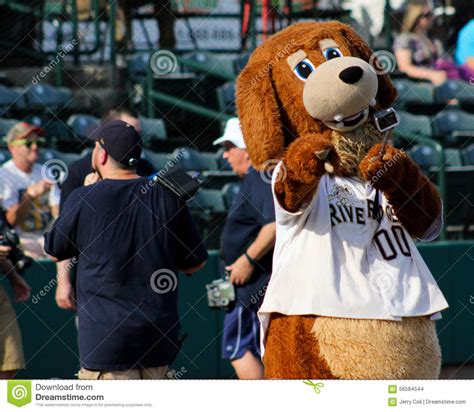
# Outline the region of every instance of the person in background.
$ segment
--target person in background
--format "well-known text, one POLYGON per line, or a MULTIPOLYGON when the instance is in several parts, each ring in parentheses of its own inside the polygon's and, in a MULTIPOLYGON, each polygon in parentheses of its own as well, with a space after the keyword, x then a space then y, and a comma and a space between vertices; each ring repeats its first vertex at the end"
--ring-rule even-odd
MULTIPOLYGON (((61 187, 61 193, 60 204, 61 208, 74 190, 85 185, 90 185, 100 180, 99 174, 93 169, 92 162, 92 151, 85 156, 71 164, 68 169, 68 175, 61 187)), ((73 284, 74 273, 75 273, 73 261, 69 260, 61 261, 57 266, 57 272, 56 303, 61 308, 75 310, 75 296, 73 284)), ((133 126, 138 133, 141 133, 140 123, 136 114, 132 111, 126 108, 116 108, 108 111, 102 118, 102 124, 115 120, 121 120, 133 126)), ((146 159, 139 159, 137 167, 137 174, 141 176, 149 176, 155 172, 153 167, 146 159)))
POLYGON ((435 65, 437 60, 442 57, 444 51, 441 42, 437 39, 431 39, 429 35, 429 30, 432 25, 434 16, 429 6, 423 1, 417 1, 408 3, 402 23, 402 31, 395 39, 393 48, 399 70, 405 73, 411 78, 427 80, 436 85, 440 85, 448 78, 447 71, 435 69, 435 65))
MULTIPOLYGON (((21 334, 16 317, 16 313, 11 304, 10 299, 4 288, 0 284, 0 379, 13 379, 18 371, 25 368, 25 361, 22 346, 21 334)), ((12 289, 16 302, 20 302, 28 300, 30 295, 30 288, 23 278, 16 272, 8 258, 11 248, 7 246, 0 246, 0 270, 8 280, 12 289)))
POLYGON ((0 169, 0 198, 9 224, 18 230, 25 251, 33 257, 43 257, 42 236, 46 228, 59 214, 60 190, 57 184, 47 179, 47 174, 42 165, 38 163, 40 154, 39 149, 41 129, 25 122, 20 122, 9 130, 6 137, 7 143, 12 159, 6 162, 0 169))
POLYGON ((433 37, 430 31, 433 24, 434 14, 427 1, 416 0, 409 3, 406 9, 402 25, 402 31, 396 38, 393 45, 398 68, 412 78, 430 81, 433 85, 438 86, 442 84, 448 79, 457 79, 471 81, 474 76, 474 71, 470 70, 467 66, 458 66, 446 53, 440 40, 433 37))
POLYGON ((230 282, 236 286, 237 301, 234 308, 225 315, 222 345, 222 358, 230 360, 239 379, 263 379, 263 366, 261 361, 259 332, 260 328, 257 312, 262 300, 271 274, 273 250, 276 237, 275 214, 270 182, 265 180, 252 166, 244 141, 238 118, 232 118, 227 121, 224 135, 212 143, 222 145, 224 149, 223 157, 228 161, 234 172, 242 178, 241 188, 229 211, 222 234, 222 252, 226 266, 226 270, 230 272, 230 282))
POLYGON ((207 252, 186 205, 160 184, 145 193, 141 192, 144 185, 148 185, 148 179, 137 174, 136 166, 141 153, 141 138, 132 125, 116 119, 101 126, 91 136, 96 142, 92 157, 93 167, 102 179, 88 187, 77 188, 67 199, 52 229, 45 236, 45 252, 57 261, 77 257, 77 303, 80 362, 79 379, 157 379, 166 377, 168 367, 174 360, 181 346, 178 306, 178 272, 193 273, 202 268, 207 260, 207 252), (162 281, 171 282, 171 287, 164 289, 162 281))
POLYGON ((474 81, 474 17, 460 30, 458 37, 455 54, 455 59, 457 64, 461 66, 467 66, 465 67, 473 72, 471 72, 472 76, 471 81, 474 81))

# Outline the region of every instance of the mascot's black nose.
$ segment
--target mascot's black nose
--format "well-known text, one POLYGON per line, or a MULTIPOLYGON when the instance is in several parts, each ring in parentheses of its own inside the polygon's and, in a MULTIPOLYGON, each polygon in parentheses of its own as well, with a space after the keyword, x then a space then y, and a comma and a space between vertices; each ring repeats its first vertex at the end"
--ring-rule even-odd
POLYGON ((343 82, 349 84, 353 84, 360 80, 363 74, 363 69, 358 66, 350 66, 340 72, 339 77, 343 82))

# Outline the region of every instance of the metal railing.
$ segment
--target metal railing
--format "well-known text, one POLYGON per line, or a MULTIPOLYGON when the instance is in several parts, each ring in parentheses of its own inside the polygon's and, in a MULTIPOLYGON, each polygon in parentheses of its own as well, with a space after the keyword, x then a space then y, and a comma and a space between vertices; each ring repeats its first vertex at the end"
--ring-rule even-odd
MULTIPOLYGON (((56 51, 48 51, 41 49, 37 50, 31 49, 25 49, 5 40, 0 40, 0 45, 5 47, 15 48, 24 54, 33 57, 46 61, 52 56, 56 55, 61 51, 61 47, 63 40, 63 25, 66 21, 72 25, 72 37, 77 43, 72 52, 75 65, 80 65, 80 55, 90 55, 94 54, 100 50, 102 46, 100 35, 99 0, 91 0, 91 11, 94 17, 91 22, 94 24, 94 40, 92 48, 84 49, 80 49, 81 37, 79 31, 79 20, 76 0, 66 0, 59 4, 59 8, 54 8, 48 11, 44 10, 40 10, 36 7, 29 6, 16 1, 4 0, 0 0, 0 6, 7 7, 14 12, 29 15, 45 21, 50 21, 54 27, 57 47, 56 51)), ((63 82, 63 60, 59 59, 58 63, 55 67, 56 86, 62 86, 63 82)), ((109 0, 110 14, 114 16, 117 1, 109 0)), ((111 23, 111 36, 116 25, 111 23)), ((114 50, 115 42, 111 42, 112 46, 112 50, 114 50)))
POLYGON ((204 107, 203 106, 175 96, 167 93, 160 92, 154 89, 154 82, 155 78, 150 65, 148 65, 146 79, 144 87, 144 93, 146 97, 146 108, 148 117, 155 117, 154 102, 160 102, 204 117, 210 119, 224 121, 228 120, 231 116, 225 113, 204 107))

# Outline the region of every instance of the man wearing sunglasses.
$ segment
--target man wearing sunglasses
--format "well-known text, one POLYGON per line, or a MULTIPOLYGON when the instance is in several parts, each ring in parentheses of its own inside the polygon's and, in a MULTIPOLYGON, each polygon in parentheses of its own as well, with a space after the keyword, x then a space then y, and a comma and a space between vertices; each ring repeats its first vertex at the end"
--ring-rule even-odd
POLYGON ((56 185, 45 179, 41 164, 37 163, 39 156, 39 145, 42 141, 41 134, 41 129, 25 122, 20 122, 10 129, 6 137, 7 143, 12 159, 5 163, 0 169, 0 197, 2 201, 2 206, 5 210, 8 222, 13 226, 19 229, 22 236, 28 234, 41 235, 53 217, 57 217, 59 210, 60 191, 56 185))

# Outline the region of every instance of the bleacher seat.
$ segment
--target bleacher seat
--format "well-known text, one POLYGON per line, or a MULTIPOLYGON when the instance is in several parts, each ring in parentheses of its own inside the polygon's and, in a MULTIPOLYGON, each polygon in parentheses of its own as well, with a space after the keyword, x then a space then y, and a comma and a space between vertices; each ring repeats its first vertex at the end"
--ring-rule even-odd
POLYGON ((40 156, 38 162, 40 163, 44 163, 53 159, 57 159, 63 162, 67 165, 69 165, 83 156, 79 154, 71 153, 66 153, 60 152, 54 149, 46 148, 40 149, 40 156))
POLYGON ((251 54, 251 52, 244 52, 242 55, 237 58, 234 62, 234 66, 236 74, 239 74, 241 70, 245 67, 248 61, 251 54))
POLYGON ((218 102, 219 106, 219 110, 224 113, 235 116, 236 111, 235 98, 235 82, 228 82, 221 86, 216 89, 218 102))
POLYGON ((80 153, 80 156, 81 158, 86 156, 93 151, 93 148, 87 148, 83 149, 80 153))
POLYGON ((441 85, 435 88, 435 97, 437 102, 444 103, 452 99, 456 99, 462 102, 474 102, 474 85, 471 85, 468 81, 449 79, 441 85))
POLYGON ((465 165, 474 166, 474 143, 467 147, 462 149, 462 153, 463 161, 465 165))
POLYGON ((157 171, 165 169, 168 169, 174 164, 170 154, 153 152, 144 148, 142 151, 141 158, 146 159, 154 168, 157 171))
MULTIPOLYGON (((222 158, 223 149, 221 148, 217 153, 204 153, 206 162, 209 161, 212 168, 204 168, 201 166, 199 178, 203 188, 210 189, 220 189, 228 183, 235 183, 239 182, 240 178, 232 169, 226 159, 222 158), (209 160, 210 158, 214 158, 214 160, 209 160)), ((195 170, 193 167, 189 170, 195 170)))
POLYGON ((449 109, 441 112, 433 118, 433 126, 434 134, 443 138, 446 144, 462 145, 467 139, 471 139, 474 134, 474 115, 458 110, 449 109))
POLYGON ((419 134, 430 137, 432 136, 432 132, 431 121, 429 116, 419 115, 414 115, 404 111, 397 111, 400 118, 400 124, 396 127, 397 131, 403 134, 405 133, 419 135, 419 134))
POLYGON ((446 148, 444 149, 445 157, 445 162, 448 167, 455 166, 453 167, 458 167, 463 166, 463 162, 462 158, 461 151, 455 148, 446 148))
POLYGON ((238 183, 228 183, 223 186, 222 191, 222 192, 227 210, 229 210, 240 190, 240 186, 242 186, 238 183))
POLYGON ((140 116, 139 119, 140 120, 141 134, 144 144, 147 145, 158 140, 159 141, 163 141, 167 139, 167 134, 164 121, 163 119, 152 118, 148 118, 140 116))
POLYGON ((65 152, 80 149, 82 150, 84 146, 82 140, 75 137, 72 131, 66 123, 60 120, 54 119, 50 119, 46 121, 41 126, 44 132, 46 139, 47 145, 53 146, 65 152))
POLYGON ((439 162, 439 158, 438 154, 432 147, 420 145, 416 145, 408 151, 408 155, 414 160, 425 174, 429 173, 430 169, 437 166, 439 162))
MULTIPOLYGON (((194 52, 188 53, 182 57, 186 60, 190 60, 200 64, 209 69, 209 70, 220 71, 230 76, 235 76, 236 74, 234 64, 234 60, 220 54, 207 52, 206 53, 200 52, 194 52)), ((192 68, 186 68, 187 71, 193 72, 192 68)))
POLYGON ((40 163, 44 163, 50 160, 59 158, 58 153, 56 150, 49 148, 42 148, 44 149, 40 150, 40 155, 38 161, 40 163))
POLYGON ((42 111, 46 110, 55 111, 64 107, 70 102, 73 96, 71 90, 64 88, 57 88, 48 84, 38 84, 29 86, 24 92, 24 95, 26 99, 27 105, 30 110, 42 111))
POLYGON ((232 171, 232 169, 230 165, 227 160, 223 158, 224 149, 222 148, 220 148, 215 154, 218 167, 218 170, 223 171, 232 171))
POLYGON ((431 83, 425 82, 416 82, 411 80, 403 79, 396 79, 392 81, 398 92, 398 97, 396 103, 397 107, 403 107, 406 103, 429 104, 434 103, 434 96, 433 87, 431 83))
MULTIPOLYGON (((423 145, 416 145, 408 151, 409 156, 419 165, 423 172, 427 174, 438 170, 439 162, 439 154, 436 150, 429 146, 423 145)), ((451 148, 446 148, 444 151, 444 162, 445 166, 449 166, 458 167, 463 165, 461 156, 461 152, 457 149, 451 148)))
POLYGON ((207 214, 225 214, 227 209, 225 204, 223 195, 221 190, 213 189, 200 189, 194 197, 188 201, 188 205, 190 209, 194 209, 205 212, 207 214))
POLYGON ((47 123, 48 120, 38 115, 28 115, 24 117, 24 120, 29 123, 38 127, 43 127, 45 123, 47 123))
POLYGON ((0 115, 4 115, 18 108, 24 107, 24 97, 21 93, 14 89, 9 88, 3 85, 0 85, 0 115))
POLYGON ((149 65, 150 55, 146 53, 144 53, 135 56, 128 60, 127 65, 128 73, 130 81, 133 83, 141 82, 145 79, 149 65))
POLYGON ((438 135, 446 135, 451 133, 455 131, 459 131, 468 132, 474 131, 474 115, 458 110, 454 110, 450 109, 442 112, 435 116, 433 120, 433 125, 435 129, 435 133, 438 135))
POLYGON ((208 249, 219 249, 220 245, 222 229, 225 223, 226 213, 226 206, 222 191, 218 189, 200 189, 196 195, 191 199, 187 203, 198 229, 202 235, 208 249))
MULTIPOLYGON (((450 148, 445 148, 444 153, 445 156, 444 163, 446 190, 444 209, 445 211, 445 227, 447 228, 448 236, 452 237, 452 233, 461 233, 463 238, 474 221, 474 166, 463 166, 461 153, 458 149, 450 148)), ((429 146, 417 145, 407 152, 434 184, 439 184, 439 153, 429 146)), ((463 156, 465 160, 465 152, 463 156)))
POLYGON ((214 153, 208 152, 200 152, 194 149, 186 148, 178 148, 173 152, 173 156, 176 160, 177 164, 187 171, 218 171, 217 160, 214 153))
POLYGON ((67 124, 71 129, 74 134, 81 139, 86 139, 93 129, 99 126, 101 120, 94 116, 85 114, 74 114, 67 119, 67 124))
POLYGON ((474 166, 465 166, 461 167, 450 167, 446 168, 446 187, 445 222, 448 232, 461 232, 464 237, 467 232, 472 229, 474 222, 474 166))

